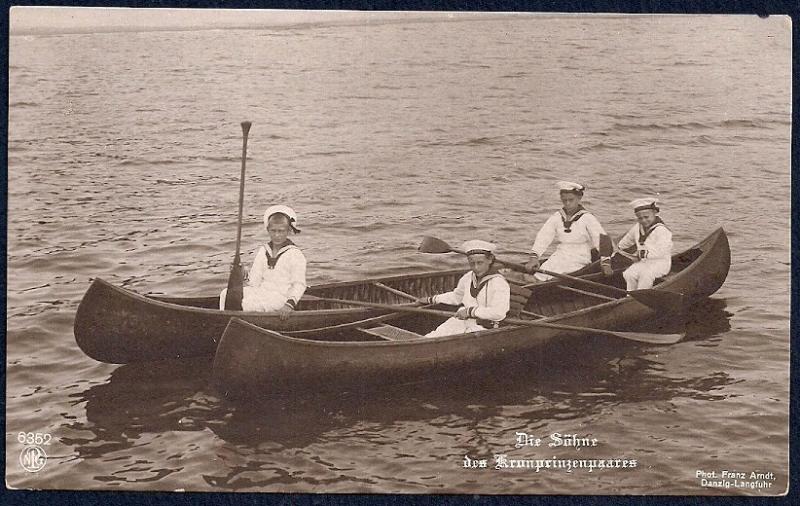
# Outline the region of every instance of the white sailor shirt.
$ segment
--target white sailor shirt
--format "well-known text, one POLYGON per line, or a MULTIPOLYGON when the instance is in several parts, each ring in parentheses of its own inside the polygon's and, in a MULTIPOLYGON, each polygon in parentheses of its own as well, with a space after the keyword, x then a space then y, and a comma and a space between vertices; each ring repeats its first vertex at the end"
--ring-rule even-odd
POLYGON ((561 209, 550 216, 538 233, 531 249, 533 253, 540 257, 544 254, 553 241, 557 240, 556 250, 541 267, 545 269, 560 273, 566 273, 575 271, 591 263, 591 248, 599 249, 600 236, 605 234, 603 227, 593 214, 581 208, 568 220, 565 212, 561 209))
POLYGON ((433 302, 454 305, 463 305, 468 309, 470 318, 494 321, 500 321, 504 319, 510 308, 510 286, 503 276, 498 273, 489 274, 483 277, 479 284, 474 272, 470 271, 463 275, 453 291, 437 295, 432 298, 433 302))
POLYGON ((667 264, 667 273, 671 264, 672 242, 672 234, 665 224, 659 220, 655 223, 646 231, 638 223, 633 225, 628 231, 620 240, 618 244, 618 249, 623 250, 635 245, 637 249, 637 256, 640 260, 647 263, 662 264, 667 264))
POLYGON ((306 259, 301 250, 290 242, 277 251, 273 257, 270 245, 262 245, 257 252, 248 276, 248 285, 253 291, 249 294, 257 297, 272 294, 277 294, 294 307, 304 294, 306 287, 306 259))

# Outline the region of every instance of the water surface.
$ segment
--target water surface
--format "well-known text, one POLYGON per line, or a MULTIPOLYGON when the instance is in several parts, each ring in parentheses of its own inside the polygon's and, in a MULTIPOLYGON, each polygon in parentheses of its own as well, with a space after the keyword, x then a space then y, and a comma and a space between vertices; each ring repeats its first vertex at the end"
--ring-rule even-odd
POLYGON ((55 489, 554 494, 781 494, 788 474, 790 37, 789 21, 783 18, 648 16, 624 17, 568 16, 330 25, 324 23, 274 29, 19 35, 10 38, 9 179, 7 341, 7 483, 13 487, 55 489), (459 258, 418 254, 415 246, 426 233, 453 242, 479 237, 497 242, 507 259, 522 260, 540 224, 560 205, 554 182, 565 177, 589 186, 584 203, 616 237, 632 223, 628 200, 658 193, 678 250, 689 246, 721 225, 729 235, 734 259, 723 289, 693 311, 687 341, 666 348, 599 340, 547 349, 537 369, 480 371, 450 383, 258 401, 244 407, 223 400, 208 386, 210 359, 116 366, 95 362, 77 349, 72 332, 75 309, 95 276, 137 291, 181 295, 215 294, 224 286, 234 247, 241 143, 239 121, 251 120, 243 237, 246 263, 265 236, 260 215, 270 203, 288 203, 298 211, 303 233, 295 238, 308 257, 310 283, 462 265, 459 258), (491 459, 500 452, 515 458, 636 458, 638 468, 597 470, 463 469, 464 455, 491 459), (770 490, 701 488, 697 469, 775 472, 770 490), (600 446, 581 450, 512 447, 516 430, 543 436, 556 432, 595 435, 600 446), (52 433, 46 469, 30 474, 19 467, 19 431, 52 433))

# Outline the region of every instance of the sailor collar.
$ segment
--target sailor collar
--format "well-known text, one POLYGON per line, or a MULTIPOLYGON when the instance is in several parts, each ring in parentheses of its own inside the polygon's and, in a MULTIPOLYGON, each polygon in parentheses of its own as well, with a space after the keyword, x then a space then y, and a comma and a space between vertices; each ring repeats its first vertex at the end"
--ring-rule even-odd
POLYGON ((493 266, 487 274, 482 277, 479 280, 473 271, 470 286, 470 293, 473 298, 477 298, 478 295, 483 288, 487 285, 490 280, 498 277, 502 278, 503 277, 493 266))
POLYGON ((563 224, 565 233, 571 233, 571 228, 572 224, 578 221, 583 215, 588 214, 588 211, 581 205, 579 205, 577 211, 573 214, 571 218, 568 218, 566 211, 562 208, 558 210, 563 224))
POLYGON ((655 222, 646 229, 644 229, 640 223, 639 228, 639 244, 643 245, 648 237, 654 230, 660 226, 667 228, 665 224, 660 217, 656 217, 655 222))
POLYGON ((277 252, 274 257, 271 255, 272 247, 272 243, 271 241, 265 245, 265 253, 269 269, 274 269, 278 261, 283 254, 292 249, 299 249, 291 240, 287 240, 281 248, 277 252))

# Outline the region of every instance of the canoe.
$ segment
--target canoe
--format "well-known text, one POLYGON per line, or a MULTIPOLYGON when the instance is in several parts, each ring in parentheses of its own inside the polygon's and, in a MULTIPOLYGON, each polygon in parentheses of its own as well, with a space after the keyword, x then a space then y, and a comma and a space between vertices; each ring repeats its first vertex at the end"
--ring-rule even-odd
MULTIPOLYGON (((381 283, 414 295, 447 291, 452 289, 463 274, 463 269, 444 270, 382 277, 370 279, 322 284, 309 287, 291 317, 284 321, 274 313, 218 310, 218 296, 194 297, 166 297, 140 294, 95 278, 79 304, 74 323, 74 335, 79 348, 89 356, 101 362, 124 363, 209 355, 214 355, 217 343, 232 316, 261 327, 302 336, 326 335, 330 329, 339 330, 352 325, 397 317, 388 311, 336 305, 314 300, 315 297, 335 298, 394 304, 410 302, 375 284, 381 283)), ((598 270, 597 264, 592 264, 574 274, 581 275, 598 270)))
MULTIPOLYGON (((387 324, 376 324, 348 330, 322 340, 290 337, 274 330, 268 330, 238 318, 231 319, 220 340, 212 370, 212 383, 221 394, 230 397, 294 391, 314 391, 370 388, 375 386, 442 378, 467 370, 476 370, 492 364, 537 359, 537 352, 546 344, 557 339, 588 337, 578 332, 551 328, 506 325, 468 334, 426 338, 421 335, 436 327, 444 319, 410 315, 387 324)), ((545 283, 534 287, 522 314, 540 314, 539 321, 608 330, 624 330, 633 324, 657 317, 657 311, 630 297, 618 298, 590 293, 575 286, 566 287, 560 283, 545 283)), ((727 236, 720 227, 695 246, 673 256, 671 272, 656 284, 656 288, 681 293, 690 304, 716 292, 724 283, 730 267, 730 251, 727 236)), ((592 274, 586 277, 619 287, 625 287, 620 271, 605 281, 601 274, 592 274)), ((540 355, 537 360, 545 360, 546 356, 540 355)))
POLYGON ((325 284, 309 287, 289 320, 281 320, 276 313, 219 310, 219 296, 195 297, 167 297, 139 294, 97 278, 92 283, 82 299, 75 316, 74 335, 78 345, 85 354, 99 361, 111 363, 125 363, 209 355, 214 355, 216 345, 230 318, 235 316, 259 326, 287 332, 319 330, 373 318, 389 313, 383 310, 346 307, 332 308, 327 304, 314 301, 314 297, 348 298, 358 300, 381 300, 387 303, 407 302, 373 284, 381 281, 396 286, 415 282, 420 284, 458 279, 464 271, 452 270, 417 274, 407 279, 407 283, 397 283, 390 277, 362 281, 325 284))

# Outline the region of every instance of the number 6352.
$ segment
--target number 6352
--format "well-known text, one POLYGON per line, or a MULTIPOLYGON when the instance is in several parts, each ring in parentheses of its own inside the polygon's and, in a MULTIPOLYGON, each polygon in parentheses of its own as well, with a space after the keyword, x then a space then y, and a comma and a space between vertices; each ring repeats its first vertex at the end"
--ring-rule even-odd
POLYGON ((18 432, 18 440, 21 444, 32 445, 49 445, 51 441, 52 437, 49 433, 29 432, 18 432))

